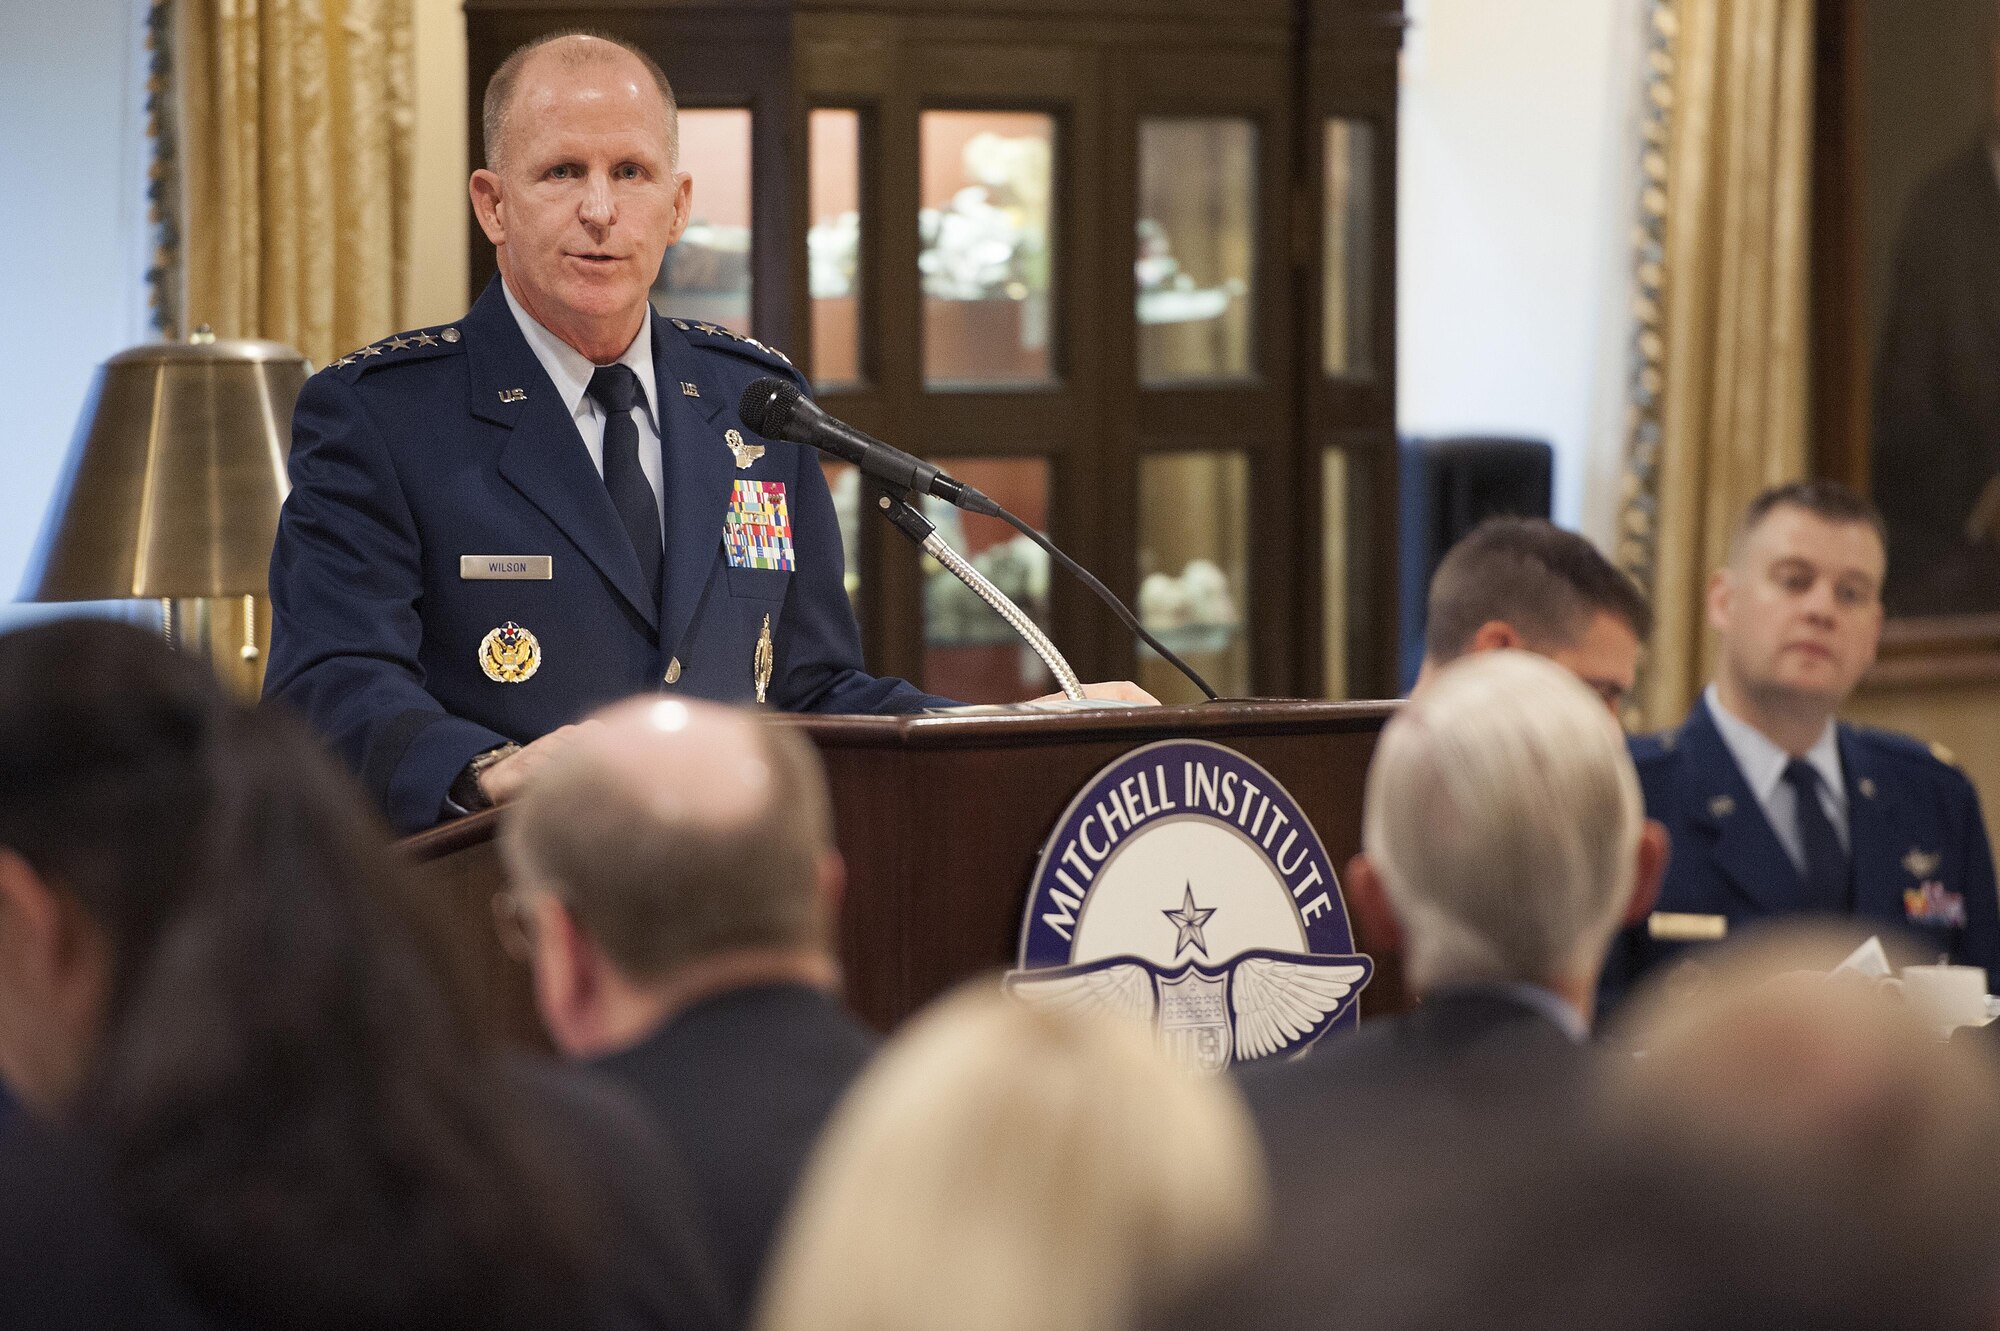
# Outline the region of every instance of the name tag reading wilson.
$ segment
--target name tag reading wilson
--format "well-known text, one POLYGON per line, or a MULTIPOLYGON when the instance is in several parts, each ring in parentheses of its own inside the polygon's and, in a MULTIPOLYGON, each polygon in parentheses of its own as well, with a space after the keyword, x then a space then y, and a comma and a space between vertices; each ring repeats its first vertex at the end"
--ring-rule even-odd
POLYGON ((461 555, 460 571, 462 580, 552 580, 552 555, 461 555))

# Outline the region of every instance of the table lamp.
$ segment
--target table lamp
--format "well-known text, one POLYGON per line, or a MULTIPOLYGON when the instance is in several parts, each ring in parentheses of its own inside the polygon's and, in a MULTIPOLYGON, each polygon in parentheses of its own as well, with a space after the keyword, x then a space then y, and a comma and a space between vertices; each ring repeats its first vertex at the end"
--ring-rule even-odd
POLYGON ((186 343, 149 344, 123 351, 98 367, 23 586, 21 599, 42 602, 151 598, 161 603, 163 631, 177 646, 209 656, 224 681, 251 698, 260 688, 268 625, 259 623, 258 600, 267 596, 267 570, 280 506, 288 490, 286 467, 293 404, 309 370, 301 353, 278 342, 216 339, 202 328, 186 343))

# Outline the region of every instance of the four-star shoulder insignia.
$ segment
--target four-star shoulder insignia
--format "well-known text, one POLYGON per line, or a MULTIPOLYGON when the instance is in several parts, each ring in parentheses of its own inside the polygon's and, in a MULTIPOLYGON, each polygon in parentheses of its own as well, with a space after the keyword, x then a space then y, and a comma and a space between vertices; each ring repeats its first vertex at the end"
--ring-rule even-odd
POLYGON ((668 320, 675 328, 688 335, 699 345, 709 338, 708 344, 726 350, 745 348, 751 349, 789 369, 793 368, 790 360, 783 352, 755 338, 735 332, 728 328, 705 322, 690 323, 677 318, 668 320))
POLYGON ((1941 744, 1932 741, 1928 747, 1932 756, 1942 763, 1955 768, 1959 766, 1958 760, 1952 750, 1941 744))
POLYGON ((358 365, 362 367, 356 374, 405 362, 428 359, 455 351, 461 335, 457 327, 447 327, 440 330, 422 330, 400 333, 357 349, 331 362, 326 368, 330 370, 342 370, 358 365))

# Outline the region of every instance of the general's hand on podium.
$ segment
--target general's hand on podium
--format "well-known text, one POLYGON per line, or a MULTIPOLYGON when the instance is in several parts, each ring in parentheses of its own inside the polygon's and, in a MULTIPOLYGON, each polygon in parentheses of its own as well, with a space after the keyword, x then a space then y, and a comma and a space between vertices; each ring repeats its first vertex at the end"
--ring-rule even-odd
POLYGON ((502 804, 516 795, 553 756, 561 752, 589 729, 601 726, 601 721, 588 719, 581 722, 563 726, 531 742, 479 774, 480 790, 495 804, 502 804))
MULTIPOLYGON (((1085 698, 1148 705, 1159 705, 1159 700, 1148 692, 1130 681, 1111 681, 1083 684, 1085 698)), ((1060 691, 1032 700, 1038 702, 1063 700, 1066 696, 1060 691)))

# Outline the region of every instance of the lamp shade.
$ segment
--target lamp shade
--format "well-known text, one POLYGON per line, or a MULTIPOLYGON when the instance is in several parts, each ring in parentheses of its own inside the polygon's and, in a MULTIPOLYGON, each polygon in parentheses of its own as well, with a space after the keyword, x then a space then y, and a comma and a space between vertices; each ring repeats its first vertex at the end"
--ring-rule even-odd
POLYGON ((121 352, 98 368, 23 586, 22 600, 51 601, 264 595, 278 512, 288 488, 286 468, 292 409, 308 370, 301 352, 270 341, 226 340, 202 343, 146 345, 121 352))

